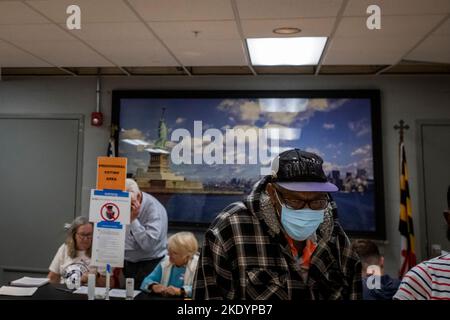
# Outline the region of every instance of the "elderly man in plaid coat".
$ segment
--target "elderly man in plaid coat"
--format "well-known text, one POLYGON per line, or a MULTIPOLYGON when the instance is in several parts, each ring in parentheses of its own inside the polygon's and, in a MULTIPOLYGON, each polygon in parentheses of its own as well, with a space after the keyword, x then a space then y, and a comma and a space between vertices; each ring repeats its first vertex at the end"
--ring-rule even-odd
POLYGON ((245 201, 233 203, 221 212, 206 232, 193 288, 193 299, 261 300, 274 299, 292 300, 297 299, 315 300, 319 299, 338 300, 352 300, 361 299, 361 267, 360 262, 340 224, 334 218, 329 193, 339 190, 336 186, 328 182, 322 168, 323 160, 315 154, 296 149, 292 149, 282 153, 275 158, 272 164, 272 175, 265 177, 257 183, 245 201))

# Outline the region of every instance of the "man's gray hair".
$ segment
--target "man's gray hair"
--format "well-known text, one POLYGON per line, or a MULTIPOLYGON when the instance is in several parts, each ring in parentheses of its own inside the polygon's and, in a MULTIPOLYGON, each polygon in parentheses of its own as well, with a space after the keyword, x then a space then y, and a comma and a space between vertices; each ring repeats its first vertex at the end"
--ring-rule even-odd
POLYGON ((135 180, 127 178, 126 181, 126 190, 129 192, 131 192, 137 195, 140 194, 140 190, 138 185, 135 180))

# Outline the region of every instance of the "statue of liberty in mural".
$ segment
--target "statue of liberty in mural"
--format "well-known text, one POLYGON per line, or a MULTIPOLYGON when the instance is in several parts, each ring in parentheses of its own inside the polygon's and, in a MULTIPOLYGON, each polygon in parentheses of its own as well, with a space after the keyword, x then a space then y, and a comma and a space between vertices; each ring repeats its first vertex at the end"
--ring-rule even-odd
POLYGON ((162 111, 162 115, 159 121, 158 130, 158 138, 155 143, 155 146, 153 147, 165 150, 168 134, 168 130, 165 121, 164 116, 165 112, 165 108, 163 108, 162 111))

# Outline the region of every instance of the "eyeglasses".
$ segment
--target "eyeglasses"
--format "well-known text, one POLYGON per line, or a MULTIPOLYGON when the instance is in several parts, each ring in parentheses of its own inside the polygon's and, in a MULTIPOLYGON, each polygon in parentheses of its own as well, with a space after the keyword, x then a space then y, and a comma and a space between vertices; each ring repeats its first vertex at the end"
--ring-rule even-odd
POLYGON ((287 199, 280 196, 278 191, 275 191, 275 192, 280 202, 282 202, 286 207, 290 209, 297 210, 303 209, 307 204, 309 208, 313 210, 321 210, 326 209, 330 201, 326 198, 314 199, 310 200, 298 199, 287 199), (279 199, 283 199, 283 201, 282 201, 279 199))
POLYGON ((92 234, 76 233, 76 235, 83 239, 92 239, 93 235, 92 234))

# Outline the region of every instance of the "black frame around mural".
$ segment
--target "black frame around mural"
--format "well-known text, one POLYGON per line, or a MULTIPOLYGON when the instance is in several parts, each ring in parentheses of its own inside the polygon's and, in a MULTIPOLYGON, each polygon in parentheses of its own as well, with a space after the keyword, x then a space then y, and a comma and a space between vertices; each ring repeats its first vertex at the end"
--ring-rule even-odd
MULTIPOLYGON (((120 103, 122 99, 141 99, 150 98, 165 99, 179 98, 194 99, 208 98, 221 99, 232 98, 236 99, 243 98, 311 98, 344 99, 348 98, 355 99, 370 99, 371 105, 371 114, 372 136, 373 159, 375 202, 375 219, 376 231, 372 232, 352 231, 346 232, 351 236, 355 238, 366 238, 386 240, 385 219, 384 185, 383 168, 381 120, 380 90, 278 90, 254 90, 250 91, 246 90, 241 91, 237 90, 230 91, 226 90, 195 90, 191 91, 175 90, 114 90, 112 93, 112 110, 111 125, 120 128, 120 103)), ((176 228, 202 230, 207 228, 210 224, 186 222, 169 222, 169 226, 176 228)), ((115 130, 114 134, 116 153, 118 155, 119 137, 119 130, 115 130)), ((154 115, 159 117, 160 110, 158 110, 158 115, 154 115)))

